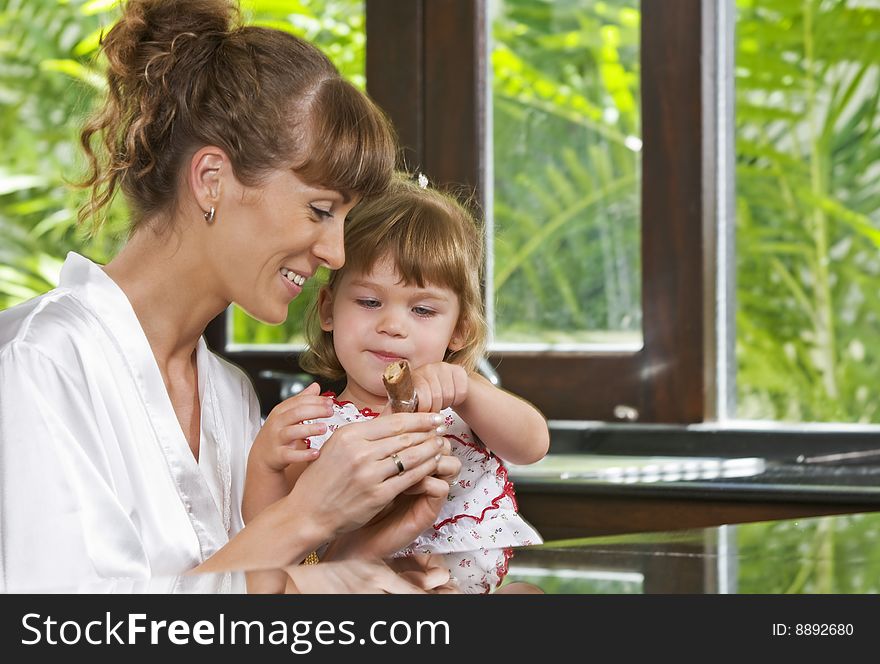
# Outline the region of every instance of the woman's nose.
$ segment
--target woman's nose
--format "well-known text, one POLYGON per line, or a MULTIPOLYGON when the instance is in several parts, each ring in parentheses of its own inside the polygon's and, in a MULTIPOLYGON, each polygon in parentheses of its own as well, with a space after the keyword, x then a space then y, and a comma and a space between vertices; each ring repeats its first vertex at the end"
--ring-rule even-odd
POLYGON ((344 241, 344 219, 339 219, 338 221, 334 219, 331 223, 326 224, 323 232, 314 246, 313 250, 315 255, 329 268, 333 270, 339 269, 343 266, 345 258, 344 241))

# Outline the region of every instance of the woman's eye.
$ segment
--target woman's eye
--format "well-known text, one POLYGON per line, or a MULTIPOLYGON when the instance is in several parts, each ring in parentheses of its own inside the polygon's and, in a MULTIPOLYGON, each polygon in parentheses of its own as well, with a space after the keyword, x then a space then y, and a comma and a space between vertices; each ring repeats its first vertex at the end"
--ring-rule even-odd
POLYGON ((320 208, 313 205, 308 205, 312 211, 318 218, 323 220, 325 219, 332 218, 332 214, 329 210, 325 210, 320 208))
POLYGON ((371 309, 380 306, 380 304, 378 300, 370 298, 361 298, 356 300, 357 304, 365 308, 371 309))

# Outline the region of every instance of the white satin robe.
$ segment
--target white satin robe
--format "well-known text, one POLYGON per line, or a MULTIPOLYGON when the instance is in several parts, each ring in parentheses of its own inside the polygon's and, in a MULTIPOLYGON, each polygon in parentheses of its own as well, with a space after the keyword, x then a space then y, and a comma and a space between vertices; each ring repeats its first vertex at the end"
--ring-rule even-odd
POLYGON ((58 289, 0 313, 0 592, 62 588, 96 579, 146 579, 178 575, 192 569, 224 545, 242 526, 241 507, 247 455, 260 425, 260 407, 250 381, 242 371, 210 352, 201 338, 197 358, 201 421, 200 453, 197 462, 178 422, 149 343, 124 292, 97 265, 72 252, 64 264, 58 289))

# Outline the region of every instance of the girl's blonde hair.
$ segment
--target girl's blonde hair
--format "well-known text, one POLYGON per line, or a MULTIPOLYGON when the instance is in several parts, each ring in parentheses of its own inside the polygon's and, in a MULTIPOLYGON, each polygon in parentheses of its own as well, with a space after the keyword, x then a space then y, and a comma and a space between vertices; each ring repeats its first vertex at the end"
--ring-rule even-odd
POLYGON ((236 177, 247 186, 258 186, 271 170, 291 168, 307 183, 357 196, 374 195, 385 189, 397 156, 396 138, 387 117, 366 95, 344 80, 329 59, 312 44, 282 30, 243 25, 236 0, 127 0, 120 19, 101 40, 101 51, 108 61, 106 98, 80 134, 90 170, 79 185, 91 189, 91 199, 80 209, 80 221, 90 219, 97 230, 108 205, 120 188, 130 206, 133 233, 145 220, 164 220, 177 201, 181 167, 197 149, 208 144, 220 147, 229 155, 236 177))
MULTIPOLYGON (((456 333, 463 345, 458 351, 449 351, 445 360, 473 371, 484 352, 487 335, 482 292, 483 246, 482 230, 472 214, 452 195, 420 186, 407 173, 396 173, 384 195, 363 202, 354 209, 345 228, 345 265, 332 273, 325 287, 332 293, 345 271, 368 275, 377 263, 388 257, 405 283, 424 287, 429 284, 448 288, 459 296, 460 310, 456 333)), ((321 329, 317 302, 307 313, 305 330, 308 347, 299 360, 305 370, 333 380, 344 379, 345 372, 335 353, 332 333, 321 329)))

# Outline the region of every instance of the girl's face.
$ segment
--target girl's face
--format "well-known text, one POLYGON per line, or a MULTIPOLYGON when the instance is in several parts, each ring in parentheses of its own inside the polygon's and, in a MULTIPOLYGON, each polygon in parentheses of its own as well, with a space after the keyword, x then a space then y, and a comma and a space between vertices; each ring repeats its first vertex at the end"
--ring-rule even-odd
POLYGON ((217 210, 215 242, 208 249, 211 256, 213 278, 221 288, 226 300, 234 302, 254 317, 267 323, 278 324, 287 319, 289 303, 302 292, 302 286, 322 264, 336 270, 344 263, 343 226, 345 218, 357 201, 346 201, 341 193, 307 185, 291 170, 279 170, 270 174, 264 184, 256 188, 239 185, 228 188, 217 210))
POLYGON ((447 350, 457 350, 463 346, 457 332, 460 305, 458 295, 448 288, 430 284, 422 288, 414 284, 404 284, 392 262, 386 259, 378 261, 369 274, 344 272, 333 291, 322 290, 319 300, 322 330, 333 331, 334 350, 347 375, 347 385, 343 396, 362 408, 366 406, 379 411, 387 399, 381 375, 387 365, 395 360, 404 359, 414 368, 444 360, 447 350))

